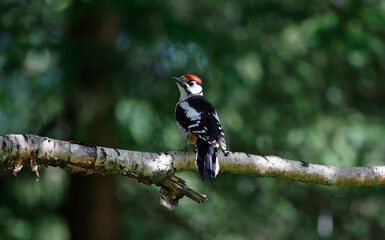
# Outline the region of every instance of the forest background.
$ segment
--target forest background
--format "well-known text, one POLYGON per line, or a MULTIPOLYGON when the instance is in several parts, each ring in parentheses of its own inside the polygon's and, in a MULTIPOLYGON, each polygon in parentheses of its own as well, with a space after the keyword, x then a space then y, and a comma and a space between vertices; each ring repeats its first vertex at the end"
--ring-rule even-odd
MULTIPOLYGON (((0 135, 14 133, 31 133, 63 140, 81 141, 96 145, 140 151, 166 151, 184 148, 185 144, 176 127, 173 110, 180 95, 171 77, 191 72, 203 79, 206 96, 217 109, 226 134, 229 150, 268 155, 334 166, 365 166, 384 165, 385 155, 385 80, 385 1, 378 0, 284 1, 272 0, 250 1, 190 1, 50 0, 22 1, 2 0, 0 4, 0 135)), ((15 178, 10 171, 0 171, 0 239, 229 239, 382 239, 385 233, 384 187, 333 187, 231 174, 219 174, 214 184, 201 182, 196 172, 179 173, 190 186, 207 195, 210 201, 200 205, 188 199, 182 199, 178 208, 171 212, 159 204, 159 188, 138 184, 136 180, 115 176, 80 176, 55 168, 42 169, 38 183, 35 175, 25 169, 15 178)))

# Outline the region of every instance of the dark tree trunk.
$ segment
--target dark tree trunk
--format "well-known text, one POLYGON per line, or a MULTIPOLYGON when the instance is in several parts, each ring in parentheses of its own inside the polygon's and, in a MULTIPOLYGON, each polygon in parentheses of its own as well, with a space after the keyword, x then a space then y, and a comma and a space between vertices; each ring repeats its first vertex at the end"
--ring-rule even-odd
MULTIPOLYGON (((73 130, 70 136, 71 140, 83 141, 98 145, 112 146, 116 144, 112 136, 114 131, 113 122, 113 105, 116 100, 110 92, 111 88, 108 77, 112 75, 117 57, 117 53, 113 45, 118 35, 119 23, 119 18, 109 11, 108 1, 74 1, 67 15, 67 34, 64 45, 63 54, 63 60, 65 80, 68 82, 66 91, 68 95, 65 113, 63 119, 73 130)), ((66 210, 72 239, 117 239, 119 235, 119 215, 117 209, 117 203, 115 195, 115 185, 114 178, 109 176, 91 176, 71 175, 71 182, 66 210)))

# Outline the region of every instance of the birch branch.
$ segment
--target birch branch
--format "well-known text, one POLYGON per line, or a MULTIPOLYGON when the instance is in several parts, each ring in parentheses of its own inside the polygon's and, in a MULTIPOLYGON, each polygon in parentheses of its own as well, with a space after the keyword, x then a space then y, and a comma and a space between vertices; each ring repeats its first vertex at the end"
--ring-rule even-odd
MULTIPOLYGON (((189 171, 196 171, 195 164, 195 153, 183 151, 155 152, 140 152, 95 146, 80 142, 64 141, 34 135, 16 134, 0 136, 0 164, 4 164, 7 168, 13 170, 15 176, 25 164, 30 164, 32 170, 38 175, 38 171, 41 165, 48 166, 54 166, 68 169, 72 173, 78 172, 88 175, 93 173, 120 175, 136 178, 140 182, 148 185, 155 184, 161 188, 160 194, 161 204, 172 210, 177 205, 179 199, 186 196, 199 203, 206 201, 207 196, 187 187, 183 179, 173 175, 178 172, 189 171)), ((238 152, 217 152, 220 166, 220 172, 224 172, 264 177, 271 177, 280 179, 334 186, 369 186, 385 184, 385 166, 361 167, 340 167, 319 165, 306 162, 289 160, 274 156, 261 156, 238 152)))

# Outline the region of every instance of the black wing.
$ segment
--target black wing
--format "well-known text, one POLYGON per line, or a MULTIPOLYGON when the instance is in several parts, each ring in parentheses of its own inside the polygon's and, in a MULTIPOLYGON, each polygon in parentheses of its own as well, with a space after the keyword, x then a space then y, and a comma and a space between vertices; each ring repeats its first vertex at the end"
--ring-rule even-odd
POLYGON ((224 133, 219 119, 216 111, 212 104, 204 97, 200 95, 195 95, 186 98, 179 102, 176 107, 176 118, 179 124, 184 128, 195 135, 204 140, 215 146, 219 145, 218 144, 218 139, 221 145, 225 150, 226 146, 224 137, 224 133))

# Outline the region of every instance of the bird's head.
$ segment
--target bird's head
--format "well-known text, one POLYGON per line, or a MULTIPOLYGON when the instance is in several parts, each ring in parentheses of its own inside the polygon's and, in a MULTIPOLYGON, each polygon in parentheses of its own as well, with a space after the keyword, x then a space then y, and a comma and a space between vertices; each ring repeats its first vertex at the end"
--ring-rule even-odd
POLYGON ((180 99, 181 99, 191 94, 199 95, 203 95, 202 80, 198 77, 192 74, 185 74, 180 77, 172 77, 176 82, 181 95, 180 99))

